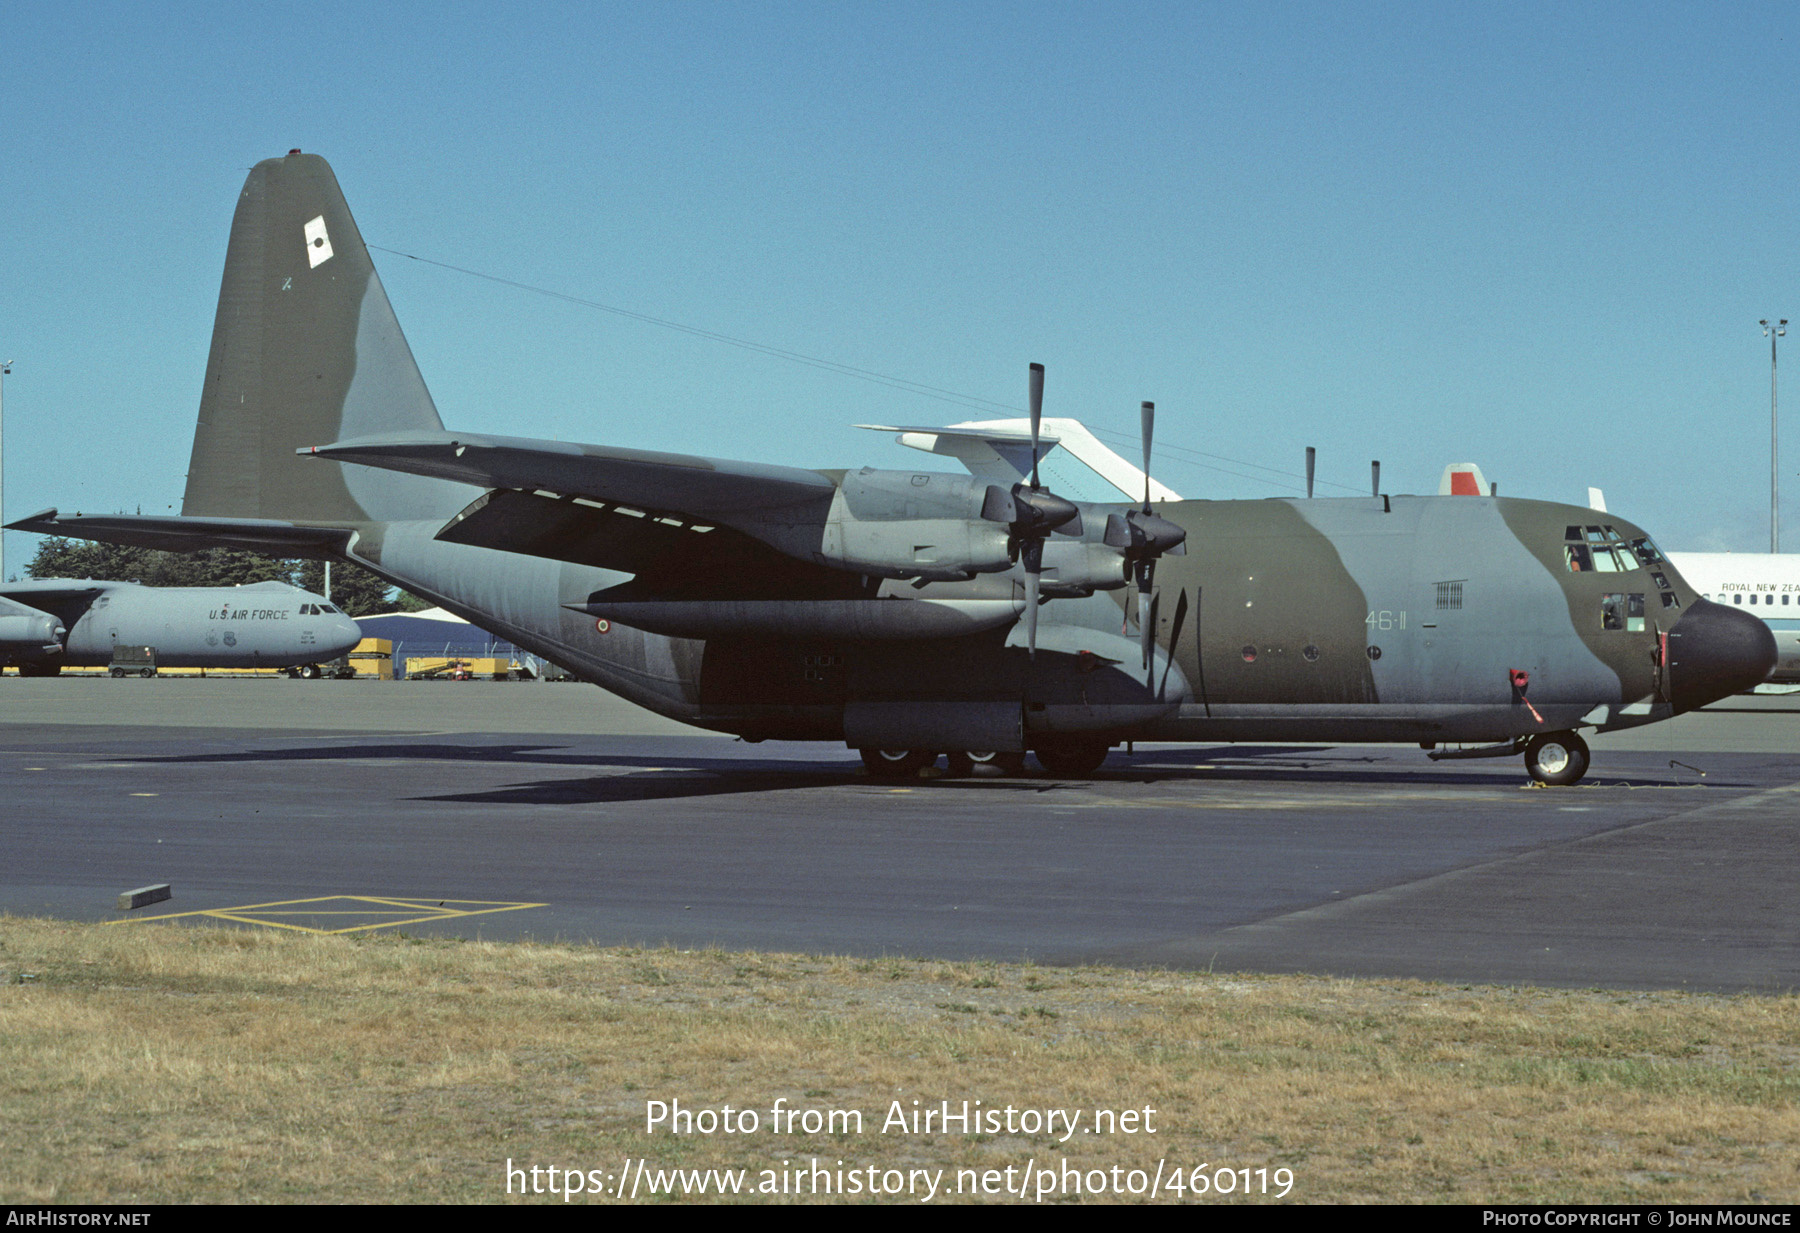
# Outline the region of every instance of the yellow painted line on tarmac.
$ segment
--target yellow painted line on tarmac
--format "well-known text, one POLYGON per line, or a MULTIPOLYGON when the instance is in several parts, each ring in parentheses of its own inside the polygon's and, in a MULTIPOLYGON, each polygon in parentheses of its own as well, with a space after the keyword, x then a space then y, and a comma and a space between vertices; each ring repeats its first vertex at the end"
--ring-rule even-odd
POLYGON ((106 923, 121 924, 203 917, 243 924, 325 935, 361 932, 550 906, 546 903, 498 901, 409 899, 380 896, 334 895, 130 918, 106 923), (335 927, 324 927, 323 918, 338 918, 355 917, 358 923, 335 927), (320 919, 321 925, 294 923, 289 917, 320 919), (320 907, 326 904, 351 906, 341 907, 320 907))

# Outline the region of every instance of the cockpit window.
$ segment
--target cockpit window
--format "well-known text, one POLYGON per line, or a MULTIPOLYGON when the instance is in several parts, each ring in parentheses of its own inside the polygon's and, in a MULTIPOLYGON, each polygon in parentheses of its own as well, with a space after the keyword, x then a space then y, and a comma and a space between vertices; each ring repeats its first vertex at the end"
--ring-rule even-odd
POLYGON ((1655 564, 1663 559, 1647 538, 1640 538, 1628 544, 1623 535, 1610 525, 1566 526, 1565 533, 1565 564, 1570 572, 1595 572, 1614 573, 1631 572, 1643 566, 1655 564))

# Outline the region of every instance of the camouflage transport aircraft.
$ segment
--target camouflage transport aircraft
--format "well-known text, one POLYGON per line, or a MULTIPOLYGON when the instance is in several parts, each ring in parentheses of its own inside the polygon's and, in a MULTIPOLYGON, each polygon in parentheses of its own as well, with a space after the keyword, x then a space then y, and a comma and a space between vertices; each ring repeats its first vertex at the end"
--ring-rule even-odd
MULTIPOLYGON (((1355 499, 1076 503, 1050 493, 1031 472, 1009 485, 935 471, 819 470, 444 430, 330 167, 296 151, 252 169, 234 219, 181 517, 32 516, 16 528, 170 549, 228 546, 354 562, 640 705, 697 726, 759 739, 845 741, 880 775, 910 774, 946 754, 953 774, 985 761, 1016 772, 1029 750, 1053 774, 1090 774, 1119 741, 1413 741, 1444 756, 1521 755, 1537 780, 1572 784, 1589 766, 1580 731, 1648 724, 1757 684, 1776 656, 1763 622, 1698 597, 1635 524, 1575 507, 1487 495, 1355 499)), ((1033 424, 1039 417, 1043 370, 1032 367, 1033 424)))
POLYGON ((349 653, 362 636, 355 622, 321 597, 276 580, 232 587, 150 587, 135 583, 78 579, 48 579, 0 585, 0 664, 17 665, 20 676, 55 676, 64 667, 112 665, 119 647, 153 648, 155 666, 231 669, 295 667, 306 676, 318 676, 318 664, 349 653))

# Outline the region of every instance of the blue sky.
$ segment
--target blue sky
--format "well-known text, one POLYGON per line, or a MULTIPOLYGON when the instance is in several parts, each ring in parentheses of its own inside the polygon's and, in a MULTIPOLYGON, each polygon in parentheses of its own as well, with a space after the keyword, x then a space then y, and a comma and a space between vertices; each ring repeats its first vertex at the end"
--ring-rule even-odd
MULTIPOLYGON (((232 208, 247 167, 296 146, 329 158, 370 243, 855 367, 1022 408, 1028 362, 1047 364, 1047 411, 1131 436, 1141 398, 1158 402, 1160 440, 1163 450, 1157 472, 1190 497, 1292 495, 1306 444, 1319 447, 1321 495, 1363 492, 1375 457, 1390 491, 1432 491, 1446 461, 1477 460, 1505 494, 1581 502, 1590 483, 1670 548, 1756 550, 1768 547, 1769 365, 1758 317, 1799 314, 1800 13, 1790 5, 912 5, 659 4, 354 6, 9 6, 0 13, 0 357, 17 361, 5 387, 5 509, 178 510, 232 208)), ((945 423, 982 412, 376 252, 378 267, 448 426, 819 466, 909 465, 918 457, 853 422, 945 423)), ((1784 451, 1784 547, 1800 551, 1800 430, 1784 451)), ((6 572, 18 573, 37 539, 7 535, 6 572)), ((1789 418, 1800 417, 1800 363, 1788 362, 1789 418)))

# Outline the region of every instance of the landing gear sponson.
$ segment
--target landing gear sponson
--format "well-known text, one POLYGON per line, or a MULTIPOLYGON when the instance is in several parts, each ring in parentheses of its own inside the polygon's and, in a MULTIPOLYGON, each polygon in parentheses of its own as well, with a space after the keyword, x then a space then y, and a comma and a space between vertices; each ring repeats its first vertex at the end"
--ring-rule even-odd
MULTIPOLYGON (((1432 759, 1508 756, 1522 752, 1526 770, 1534 781, 1552 786, 1574 785, 1584 777, 1590 765, 1589 746, 1574 730, 1535 735, 1530 741, 1463 750, 1432 750, 1432 759)), ((1110 746, 1098 740, 1070 740, 1041 745, 1032 751, 1042 768, 1052 775, 1071 778, 1089 777, 1103 764, 1110 746)), ((858 751, 871 777, 886 780, 910 779, 937 762, 938 754, 930 750, 890 750, 866 747, 858 751)), ((950 751, 945 754, 945 775, 954 778, 968 777, 984 766, 1006 777, 1024 773, 1026 755, 1016 752, 986 751, 950 751)))
MULTIPOLYGON (((1103 764, 1111 744, 1098 740, 1066 740, 1039 746, 1032 751, 1040 765, 1051 775, 1074 778, 1090 776, 1103 764)), ((912 778, 935 763, 939 755, 936 751, 863 748, 858 751, 871 777, 886 780, 912 778)), ((954 778, 971 776, 980 768, 993 768, 993 772, 1005 776, 1017 776, 1025 771, 1025 753, 987 750, 947 751, 945 775, 954 778)))

